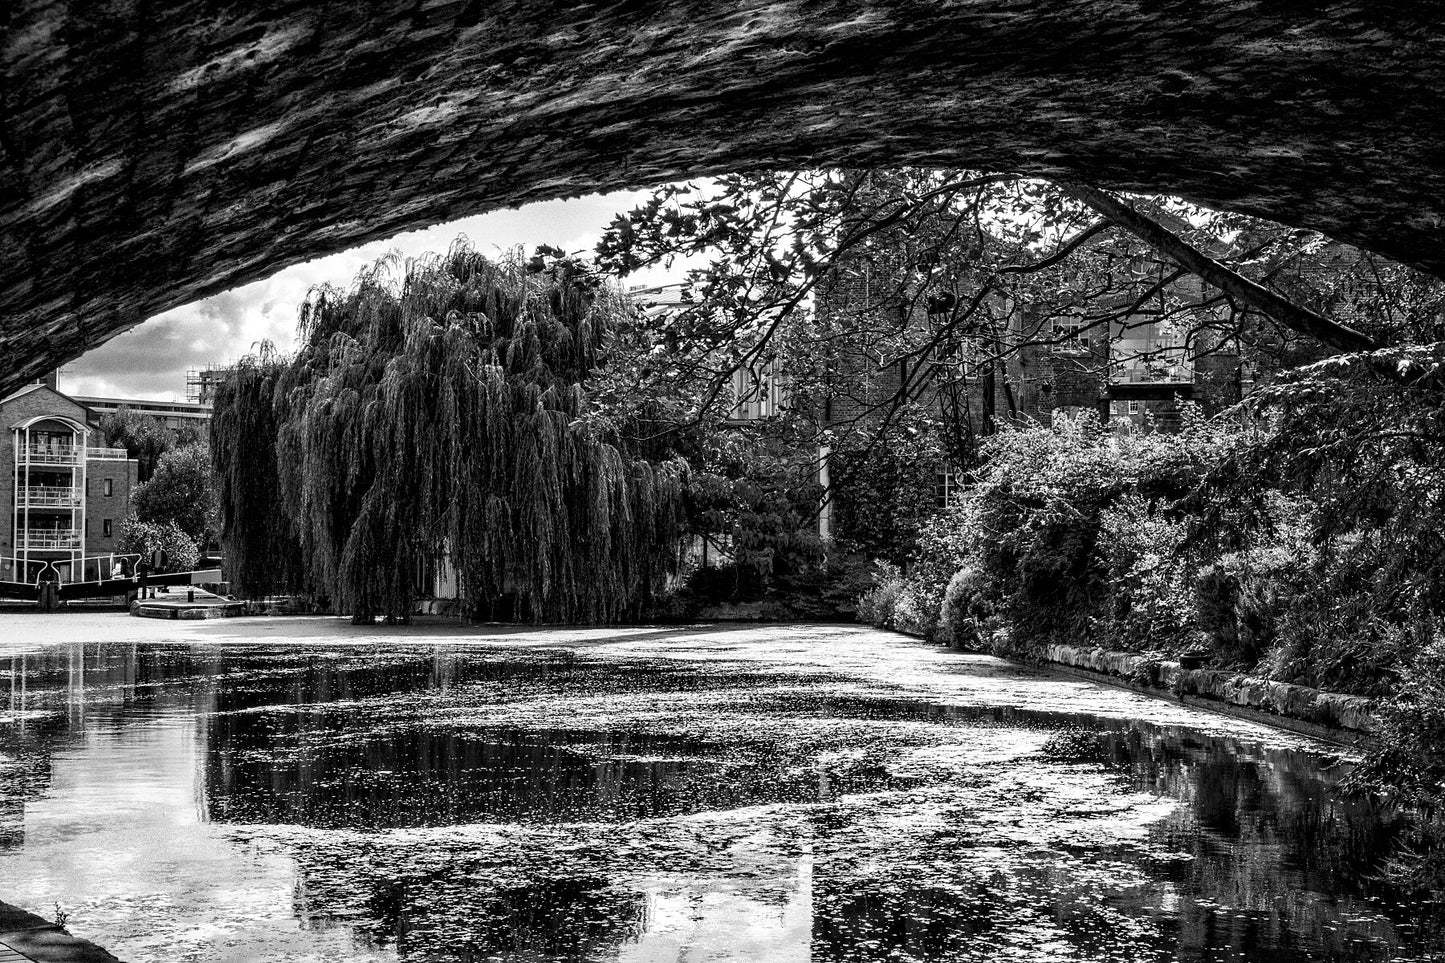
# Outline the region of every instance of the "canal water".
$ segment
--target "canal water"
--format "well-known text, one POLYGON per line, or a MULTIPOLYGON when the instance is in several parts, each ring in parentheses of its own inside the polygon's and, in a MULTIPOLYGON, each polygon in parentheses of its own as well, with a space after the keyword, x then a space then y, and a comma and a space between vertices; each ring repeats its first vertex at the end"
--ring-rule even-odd
POLYGON ((27 620, 14 620, 0 653, 0 899, 52 916, 128 961, 378 960, 854 961, 1372 961, 1445 959, 1439 904, 1387 885, 1381 872, 1404 828, 1341 799, 1336 788, 1349 763, 1327 745, 1167 702, 849 626, 484 632, 478 629, 368 630, 322 622, 208 624, 156 641, 26 642, 27 620))

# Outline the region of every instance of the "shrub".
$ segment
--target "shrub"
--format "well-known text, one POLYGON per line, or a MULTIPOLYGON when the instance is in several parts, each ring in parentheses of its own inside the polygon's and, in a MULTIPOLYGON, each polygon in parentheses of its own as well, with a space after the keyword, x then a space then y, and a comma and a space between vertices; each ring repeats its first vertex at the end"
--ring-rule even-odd
POLYGON ((1169 506, 1188 493, 1220 451, 1232 443, 1228 433, 1193 420, 1181 435, 1134 435, 1121 438, 1102 433, 1096 419, 1087 416, 1052 429, 1033 427, 1002 433, 987 443, 988 466, 959 509, 970 530, 966 562, 980 573, 979 595, 1009 630, 1010 644, 1020 653, 1036 652, 1050 642, 1095 642, 1111 646, 1177 646, 1193 628, 1187 568, 1183 560, 1184 520, 1169 506))
POLYGON ((710 605, 728 602, 755 601, 763 597, 766 589, 765 579, 756 566, 752 565, 739 566, 731 562, 722 565, 700 567, 689 573, 684 584, 688 596, 700 604, 710 605))
POLYGON ((1426 608, 1413 605, 1409 596, 1379 564, 1369 543, 1358 538, 1347 537, 1303 560, 1302 568, 1279 590, 1289 598, 1277 615, 1275 646, 1261 663, 1270 678, 1328 689, 1371 695, 1385 694, 1394 688, 1401 666, 1409 664, 1430 642, 1435 628, 1426 608))
POLYGON ((1177 652, 1187 648, 1196 625, 1193 595, 1193 570, 1183 551, 1186 523, 1170 517, 1137 494, 1128 495, 1101 513, 1098 549, 1106 572, 1108 600, 1105 618, 1095 634, 1107 636, 1115 647, 1133 650, 1156 649, 1177 652))
MULTIPOLYGON (((1182 434, 1118 437, 1105 433, 1095 418, 1086 416, 1053 428, 1034 426, 1002 432, 985 443, 985 462, 957 505, 924 523, 907 574, 892 596, 892 619, 950 644, 1008 646, 1011 654, 1029 654, 1052 642, 1097 642, 1114 647, 1179 649, 1195 630, 1190 566, 1184 551, 1188 517, 1174 505, 1197 485, 1207 467, 1236 441, 1230 431, 1190 417, 1182 434)), ((873 612, 883 604, 881 582, 878 596, 869 601, 873 612)))
POLYGON ((911 586, 905 581, 895 598, 892 625, 894 630, 925 638, 930 637, 937 620, 937 610, 928 608, 921 602, 911 586))
POLYGON ((912 606, 917 612, 914 631, 918 634, 943 641, 939 634, 942 630, 940 619, 948 585, 959 568, 966 564, 969 556, 972 519, 965 508, 952 508, 936 514, 919 531, 918 546, 907 573, 906 584, 912 606))
POLYGON ((1416 823, 1419 855, 1391 868, 1409 882, 1437 889, 1445 888, 1445 626, 1435 624, 1432 641, 1410 661, 1395 695, 1379 703, 1375 743, 1367 752, 1364 761, 1345 778, 1350 790, 1390 803, 1406 806, 1425 818, 1416 823))
POLYGON ((979 650, 987 648, 989 643, 989 606, 982 593, 983 581, 976 568, 968 566, 959 569, 949 581, 940 610, 935 640, 954 647, 979 650))
MULTIPOLYGON (((1308 593, 1318 557, 1308 538, 1311 507, 1307 502, 1271 496, 1247 544, 1201 567, 1195 580, 1193 600, 1201 633, 1223 661, 1249 668, 1268 658, 1278 658, 1281 635, 1288 612, 1308 593)), ((1276 675, 1282 681, 1298 681, 1276 675)))
POLYGON ((872 587, 858 598, 858 620, 885 629, 895 628, 895 615, 899 598, 905 588, 905 583, 900 569, 895 565, 881 561, 876 563, 872 587))
POLYGON ((118 554, 138 554, 148 558, 159 549, 165 552, 169 560, 167 571, 180 572, 194 570, 199 562, 200 553, 196 544, 175 521, 160 523, 139 521, 133 515, 126 518, 119 527, 117 548, 118 554))

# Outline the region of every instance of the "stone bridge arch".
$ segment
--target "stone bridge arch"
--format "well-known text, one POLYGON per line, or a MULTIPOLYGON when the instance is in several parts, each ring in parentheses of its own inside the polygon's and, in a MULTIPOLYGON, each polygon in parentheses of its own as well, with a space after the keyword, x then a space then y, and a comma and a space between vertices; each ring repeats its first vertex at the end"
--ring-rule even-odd
POLYGON ((1432 0, 628 0, 572 3, 523 0, 8 0, 0 11, 0 394, 161 311, 374 238, 501 206, 744 168, 819 165, 941 164, 1065 175, 1116 188, 1164 191, 1322 231, 1444 274, 1445 150, 1440 142, 1445 60, 1438 10, 1432 0))

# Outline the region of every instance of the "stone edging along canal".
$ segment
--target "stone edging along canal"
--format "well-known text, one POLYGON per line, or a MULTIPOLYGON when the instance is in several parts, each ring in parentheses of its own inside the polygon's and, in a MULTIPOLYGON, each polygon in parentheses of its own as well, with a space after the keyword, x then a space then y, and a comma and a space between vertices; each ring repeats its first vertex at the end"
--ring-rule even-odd
POLYGON ((1376 722, 1375 699, 1332 692, 1218 669, 1184 669, 1178 661, 1168 661, 1137 653, 1112 651, 1097 647, 1056 644, 1046 647, 1043 661, 1031 664, 1013 657, 1018 662, 1088 680, 1122 686, 1145 694, 1171 699, 1337 743, 1362 745, 1372 743, 1376 722))
POLYGON ((116 957, 95 944, 71 935, 60 925, 11 904, 0 902, 0 961, 17 960, 39 963, 121 963, 116 957))
POLYGON ((1131 689, 1246 718, 1329 741, 1357 744, 1371 743, 1376 720, 1375 700, 1259 678, 1240 673, 1213 669, 1185 669, 1176 661, 1163 661, 1136 653, 1108 651, 1102 648, 1053 645, 1046 648, 1045 668, 1093 680, 1123 685, 1131 689))

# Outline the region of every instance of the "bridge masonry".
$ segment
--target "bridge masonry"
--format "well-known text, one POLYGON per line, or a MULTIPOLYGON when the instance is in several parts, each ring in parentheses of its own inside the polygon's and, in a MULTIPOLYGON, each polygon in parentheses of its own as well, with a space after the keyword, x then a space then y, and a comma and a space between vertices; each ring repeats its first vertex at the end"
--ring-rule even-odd
POLYGON ((399 232, 498 207, 737 169, 818 165, 954 165, 1076 178, 1123 189, 1163 191, 1321 231, 1435 272, 1445 272, 1445 152, 1439 148, 1445 72, 1436 5, 1428 0, 1375 0, 1326 4, 1215 0, 1170 5, 1145 0, 716 2, 675 0, 551 4, 473 0, 207 0, 12 0, 0 7, 0 348, 0 395, 161 311, 268 275, 288 265, 399 232))

